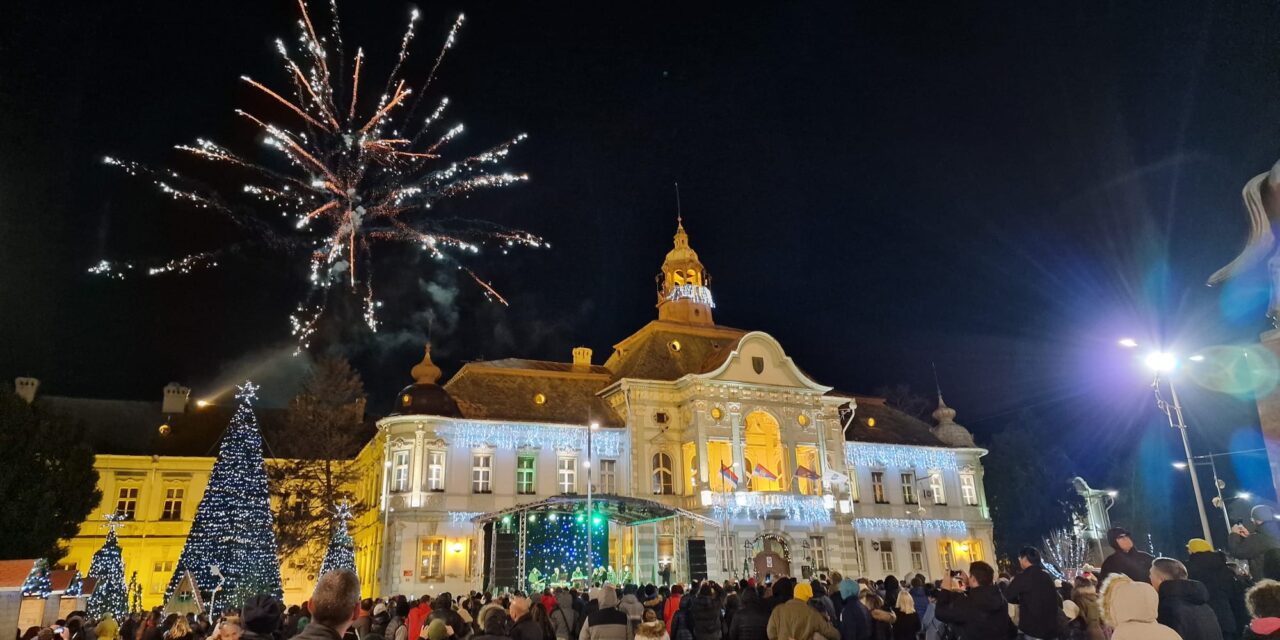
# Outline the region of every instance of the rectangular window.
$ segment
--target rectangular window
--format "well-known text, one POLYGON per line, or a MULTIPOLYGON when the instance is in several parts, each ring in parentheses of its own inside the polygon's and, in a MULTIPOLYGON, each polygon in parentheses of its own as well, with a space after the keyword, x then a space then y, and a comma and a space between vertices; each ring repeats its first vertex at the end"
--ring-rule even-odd
POLYGON ((917 504, 915 492, 915 473, 901 473, 901 479, 904 504, 917 504))
POLYGON ((880 504, 888 504, 884 486, 884 472, 872 472, 871 475, 874 499, 875 503, 880 504))
POLYGON ((912 569, 916 571, 924 571, 924 565, 923 542, 919 541, 910 541, 910 549, 912 569))
POLYGON ((420 566, 419 579, 423 581, 443 579, 443 563, 444 541, 441 537, 423 540, 420 552, 420 566))
POLYGON ((521 495, 532 495, 536 493, 536 479, 535 475, 536 467, 536 458, 532 455, 520 455, 517 460, 516 478, 517 484, 517 493, 521 495))
POLYGON ((409 490, 409 464, 411 452, 406 449, 393 452, 392 467, 392 478, 390 491, 394 493, 401 492, 405 492, 409 490))
POLYGON ((564 494, 570 494, 577 493, 577 468, 578 462, 576 457, 561 457, 558 461, 558 471, 557 478, 559 493, 564 494))
POLYGON ((445 488, 444 484, 445 480, 445 452, 441 450, 431 450, 428 454, 428 476, 427 487, 428 491, 437 492, 443 492, 445 488))
POLYGON ((185 489, 181 488, 166 488, 166 496, 161 516, 161 520, 167 520, 174 521, 182 519, 182 507, 184 499, 185 489))
POLYGON ((472 458, 473 466, 472 473, 473 493, 482 494, 486 494, 491 493, 492 489, 491 485, 492 469, 492 454, 473 454, 472 458))
POLYGON ((848 482, 851 501, 857 503, 860 499, 860 493, 856 468, 850 467, 848 470, 848 482))
POLYGON ((892 541, 882 540, 879 544, 880 563, 883 571, 887 573, 894 573, 895 567, 892 541))
POLYGON ((856 551, 858 567, 860 573, 867 573, 869 570, 867 559, 866 546, 866 541, 860 538, 856 541, 856 551))
POLYGON ((155 573, 166 574, 171 574, 174 570, 174 561, 161 561, 155 562, 153 568, 155 573))
POLYGON ((963 501, 966 506, 974 506, 978 505, 978 499, 976 487, 975 475, 966 473, 960 475, 961 487, 963 501))
POLYGON ((955 563, 955 557, 953 543, 947 541, 941 543, 941 553, 943 564, 944 571, 950 571, 954 569, 955 563))
POLYGON ((729 534, 727 535, 722 535, 720 539, 720 553, 722 566, 722 570, 727 574, 735 573, 736 551, 737 541, 735 535, 729 534))
POLYGON ((612 495, 617 493, 616 488, 616 461, 609 459, 603 459, 599 461, 599 474, 600 480, 597 489, 600 493, 612 495))
POLYGON ((934 471, 929 477, 933 504, 938 505, 946 505, 946 500, 943 477, 941 471, 934 471))
POLYGON ((814 568, 820 571, 824 571, 828 568, 825 551, 825 538, 822 536, 810 536, 809 539, 812 557, 814 564, 814 568))
POLYGON ((116 507, 116 513, 127 520, 135 520, 136 514, 139 491, 138 487, 124 487, 119 489, 118 494, 118 499, 116 507))

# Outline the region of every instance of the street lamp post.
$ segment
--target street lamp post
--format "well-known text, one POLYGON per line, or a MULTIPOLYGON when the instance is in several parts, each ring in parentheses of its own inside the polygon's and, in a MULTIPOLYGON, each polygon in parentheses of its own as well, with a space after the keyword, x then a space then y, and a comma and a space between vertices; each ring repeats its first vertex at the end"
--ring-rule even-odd
POLYGON ((587 432, 587 449, 585 466, 587 473, 586 483, 587 487, 586 512, 587 544, 587 564, 588 584, 594 579, 593 530, 592 497, 593 493, 592 480, 592 433, 599 428, 599 423, 592 421, 587 432))
MULTIPOLYGON (((1212 474, 1217 495, 1216 504, 1222 512, 1227 532, 1231 531, 1231 521, 1222 490, 1226 484, 1221 481, 1216 469, 1216 457, 1250 454, 1265 452, 1264 448, 1246 450, 1206 454, 1194 456, 1193 464, 1197 466, 1209 466, 1212 474)), ((1189 470, 1194 476, 1194 468, 1184 462, 1176 462, 1173 466, 1180 470, 1189 470)), ((1249 493, 1240 493, 1237 497, 1248 499, 1249 493)))

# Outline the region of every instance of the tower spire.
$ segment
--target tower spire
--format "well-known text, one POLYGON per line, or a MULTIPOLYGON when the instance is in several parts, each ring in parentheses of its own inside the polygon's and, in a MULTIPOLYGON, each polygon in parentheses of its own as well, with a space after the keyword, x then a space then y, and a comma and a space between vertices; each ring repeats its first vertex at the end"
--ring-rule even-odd
POLYGON ((677 209, 677 222, 678 230, 683 230, 682 221, 682 212, 680 194, 678 182, 674 182, 674 184, 677 209))
POLYGON ((666 255, 658 279, 657 303, 660 320, 693 324, 713 325, 712 312, 714 306, 709 287, 709 278, 695 251, 690 246, 688 234, 684 228, 678 183, 674 183, 677 209, 677 228, 673 240, 673 247, 666 255))

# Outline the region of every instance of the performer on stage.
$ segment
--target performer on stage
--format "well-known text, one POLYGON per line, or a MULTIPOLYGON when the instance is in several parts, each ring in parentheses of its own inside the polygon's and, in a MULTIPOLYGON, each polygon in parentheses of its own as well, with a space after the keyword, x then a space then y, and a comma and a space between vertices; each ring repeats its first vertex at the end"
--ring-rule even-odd
POLYGON ((586 581, 587 577, 580 566, 576 566, 572 574, 571 582, 576 586, 582 586, 586 581))
POLYGON ((535 566, 529 573, 528 580, 530 591, 534 593, 542 591, 545 587, 545 581, 540 571, 535 566))

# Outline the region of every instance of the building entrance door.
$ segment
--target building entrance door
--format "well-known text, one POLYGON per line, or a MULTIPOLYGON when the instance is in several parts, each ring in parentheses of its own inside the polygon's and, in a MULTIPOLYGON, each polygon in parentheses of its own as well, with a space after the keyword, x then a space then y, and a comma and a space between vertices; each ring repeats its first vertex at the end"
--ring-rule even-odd
POLYGON ((779 554, 772 551, 763 551, 754 557, 754 565, 755 577, 758 583, 762 583, 767 577, 774 581, 781 577, 790 575, 790 564, 779 554))

